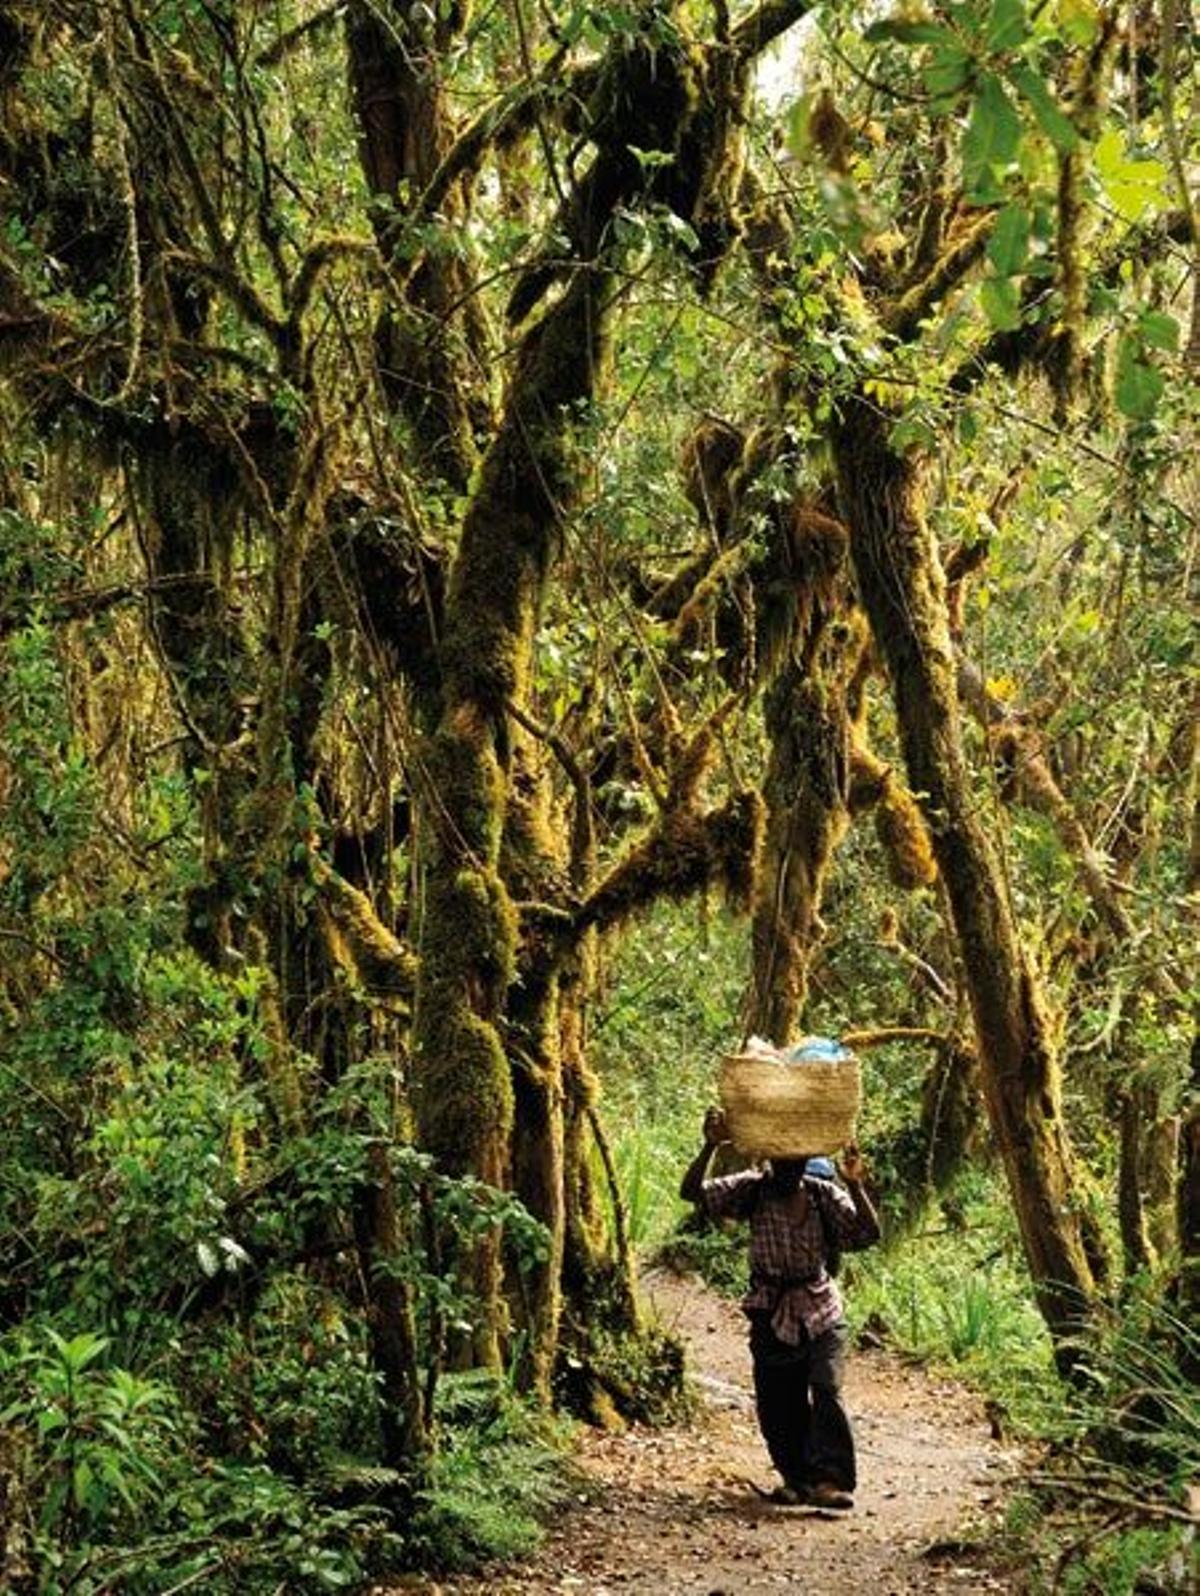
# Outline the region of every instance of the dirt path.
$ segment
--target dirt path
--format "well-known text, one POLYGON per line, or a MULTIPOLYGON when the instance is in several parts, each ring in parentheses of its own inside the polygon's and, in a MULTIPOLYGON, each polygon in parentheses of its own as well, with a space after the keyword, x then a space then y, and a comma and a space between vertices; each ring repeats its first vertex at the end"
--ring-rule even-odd
POLYGON ((987 1568, 962 1545, 963 1532, 998 1508, 1004 1480, 1017 1467, 1017 1456, 991 1440, 979 1400, 880 1351, 858 1351, 851 1357, 846 1395, 856 1428, 860 1482, 854 1513, 836 1516, 773 1506, 758 1498, 749 1481, 769 1487, 772 1477, 754 1421, 744 1323, 739 1311, 696 1282, 663 1274, 646 1282, 660 1318, 685 1338, 704 1409, 695 1426, 583 1436, 579 1460, 586 1485, 532 1562, 484 1577, 423 1581, 400 1588, 427 1596, 533 1596, 537 1592, 581 1596, 741 1596, 745 1593, 820 1591, 820 1596, 936 1596, 1018 1590, 1018 1583, 987 1568))

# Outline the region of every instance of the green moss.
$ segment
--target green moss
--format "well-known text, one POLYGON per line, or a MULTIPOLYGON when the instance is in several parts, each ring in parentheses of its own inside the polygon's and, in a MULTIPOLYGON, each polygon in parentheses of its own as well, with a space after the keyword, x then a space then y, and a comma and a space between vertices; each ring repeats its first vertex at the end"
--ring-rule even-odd
POLYGON ((497 874, 463 868, 446 881, 431 883, 425 929, 421 952, 423 966, 429 975, 427 989, 458 990, 464 982, 485 989, 497 1002, 514 977, 517 916, 506 889, 497 874))
POLYGON ((481 711, 471 706, 459 706, 425 748, 425 771, 430 789, 441 797, 433 807, 434 824, 448 828, 452 844, 485 860, 493 860, 498 852, 506 782, 481 711))
POLYGON ((485 484, 464 530, 463 552, 457 567, 450 597, 450 621, 442 652, 444 671, 462 698, 475 700, 496 715, 508 699, 522 696, 530 642, 546 557, 541 546, 548 536, 530 516, 505 512, 497 503, 492 484, 485 484))
POLYGON ((766 806, 761 794, 753 790, 748 790, 734 796, 712 820, 713 846, 719 863, 718 874, 728 906, 733 913, 746 914, 750 912, 760 872, 766 828, 766 806))
POLYGON ((885 777, 882 794, 874 809, 874 824, 887 861, 889 874, 896 885, 908 890, 930 885, 936 879, 937 869, 927 828, 915 801, 905 788, 889 777, 885 777))
MULTIPOLYGON (((422 1144, 449 1174, 475 1173, 496 1178, 513 1112, 512 1088, 507 1061, 495 1028, 460 1003, 442 1007, 425 1030, 415 1062, 413 1096, 422 1144)), ((434 1001, 447 994, 437 992, 434 1001)))
POLYGON ((568 1410, 603 1428, 617 1428, 625 1422, 662 1423, 680 1415, 686 1408, 684 1349, 678 1337, 657 1325, 631 1330, 606 1327, 603 1313, 594 1305, 586 1328, 576 1324, 567 1339, 556 1371, 555 1386, 559 1402, 568 1410))

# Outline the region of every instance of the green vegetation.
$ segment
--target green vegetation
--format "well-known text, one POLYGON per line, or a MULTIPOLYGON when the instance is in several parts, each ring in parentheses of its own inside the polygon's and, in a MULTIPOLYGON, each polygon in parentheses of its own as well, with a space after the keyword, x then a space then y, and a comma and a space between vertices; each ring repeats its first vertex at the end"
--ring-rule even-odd
MULTIPOLYGON (((1147 1502, 1146 1478, 1157 1481, 1165 1503, 1182 1502, 1200 1464, 1200 1413, 1193 1383, 1179 1365, 1200 1352, 1196 1330, 1163 1305, 1150 1279, 1131 1282, 1129 1296, 1087 1347, 1087 1367, 1077 1388, 1066 1393, 1056 1374, 1050 1341, 1033 1301, 1011 1205, 994 1159, 975 1160, 939 1190, 907 1190, 912 1163, 911 1044, 868 1055, 862 1142, 871 1160, 886 1234, 882 1247, 844 1258, 841 1277, 854 1334, 960 1378, 984 1395, 996 1431, 1037 1451, 1036 1483, 1019 1493, 991 1544, 993 1558, 1047 1571, 1031 1591, 1052 1590, 1053 1569, 1061 1569, 1061 1589, 1113 1593, 1157 1588, 1184 1591, 1191 1580, 1194 1539, 1183 1512, 1177 1521, 1147 1502)), ((614 1123, 631 1227, 649 1259, 698 1273, 728 1297, 740 1296, 745 1284, 745 1238, 739 1231, 698 1227, 677 1194, 679 1176, 695 1151, 703 1109, 714 1097, 718 1059, 737 1029, 739 936, 726 917, 662 912, 626 945, 611 1007, 600 1017, 598 1050, 605 1063, 607 1113, 614 1123)), ((836 988, 867 991, 878 1005, 897 979, 851 932, 832 941, 823 975, 836 988), (870 973, 869 985, 852 976, 861 963, 870 973)), ((855 1014, 834 1009, 826 1022, 830 1035, 850 1027, 855 1014)), ((1117 1177, 1114 1148, 1103 1178, 1111 1189, 1117 1177)))
POLYGON ((1071 1498, 1069 1468, 1143 1470, 1143 1490, 1077 1558, 1152 1559, 1184 1523, 1200 1276, 1195 937, 1200 848, 1194 611, 1200 260, 1190 18, 1175 0, 1132 11, 1100 0, 870 0, 510 0, 0 1, 0 1582, 18 1593, 351 1588, 405 1563, 463 1564, 521 1548, 549 1497, 556 1410, 606 1422, 672 1411, 681 1399, 680 1349, 639 1314, 637 1255, 665 1243, 730 1282, 722 1238, 680 1232, 676 1188, 721 1050, 746 1032, 872 1032, 862 1134, 891 1207, 891 1247, 848 1277, 861 1323, 978 1378, 1011 1423, 1049 1434, 1041 1411, 1081 1416, 1054 1430, 1056 1489, 1071 1498))

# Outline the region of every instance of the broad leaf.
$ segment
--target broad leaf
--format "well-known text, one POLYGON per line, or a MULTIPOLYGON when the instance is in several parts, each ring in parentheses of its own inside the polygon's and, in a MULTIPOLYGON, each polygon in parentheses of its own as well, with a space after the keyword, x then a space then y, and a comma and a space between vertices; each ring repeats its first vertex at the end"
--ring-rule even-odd
POLYGON ((1121 217, 1130 222, 1138 221, 1147 210, 1167 199, 1167 173, 1162 163, 1154 160, 1129 159, 1126 155, 1121 133, 1114 128, 1105 133, 1097 143, 1094 152, 1095 166, 1105 193, 1121 217))
POLYGON ((1177 351, 1180 345, 1180 323, 1172 316, 1163 312, 1145 311, 1138 318, 1138 332, 1143 343, 1150 347, 1172 352, 1177 351))
POLYGON ((1036 71, 1025 63, 1013 67, 1008 74, 1010 81, 1030 106, 1040 128, 1059 150, 1069 152, 1078 147, 1079 136, 1071 120, 1056 102, 1048 85, 1036 71))
POLYGON ((1013 49, 1027 37, 1029 31, 1025 11, 1024 0, 992 0, 992 4, 985 37, 985 41, 989 49, 996 52, 1005 52, 1013 49))
POLYGON ((945 26, 930 22, 908 21, 898 18, 880 20, 867 28, 863 36, 866 42, 874 43, 892 40, 906 44, 955 42, 955 35, 945 26))
POLYGON ((1140 358, 1140 349, 1137 340, 1127 336, 1121 340, 1118 351, 1115 387, 1115 397, 1118 408, 1127 417, 1137 420, 1148 420, 1153 416, 1165 386, 1163 377, 1157 369, 1140 358))
POLYGON ((1059 27, 1063 38, 1069 43, 1087 45, 1094 39, 1099 29, 1099 13, 1095 0, 1058 0, 1057 10, 1059 27))
POLYGON ((1010 204, 999 213, 987 247, 987 255, 1000 277, 1008 277, 1021 273, 1028 260, 1031 218, 1025 207, 1018 204, 1010 204))
POLYGON ((972 75, 974 63, 972 55, 956 42, 952 42, 935 50, 930 61, 922 70, 922 78, 930 94, 936 98, 944 98, 955 94, 966 85, 972 75))
POLYGON ((980 284, 980 303, 991 324, 1000 331, 1012 331, 1021 325, 1021 317, 1017 289, 1010 277, 989 277, 980 284))
POLYGON ((996 174, 1008 166, 1015 157, 1021 137, 1020 119, 999 78, 991 73, 984 73, 980 79, 972 105, 971 115, 964 139, 962 151, 964 182, 968 200, 977 203, 988 203, 1003 197, 996 174))

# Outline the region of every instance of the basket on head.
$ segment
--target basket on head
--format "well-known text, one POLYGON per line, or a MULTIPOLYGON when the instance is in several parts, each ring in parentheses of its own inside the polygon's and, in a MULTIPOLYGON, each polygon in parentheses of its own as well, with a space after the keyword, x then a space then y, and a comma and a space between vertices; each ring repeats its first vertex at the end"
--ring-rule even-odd
POLYGON ((858 1061, 851 1056, 836 1062, 806 1062, 790 1064, 747 1055, 727 1055, 722 1062, 719 1084, 720 1098, 731 1140, 739 1150, 754 1157, 792 1157, 830 1153, 853 1141, 856 1116, 861 1102, 861 1073, 858 1061))

